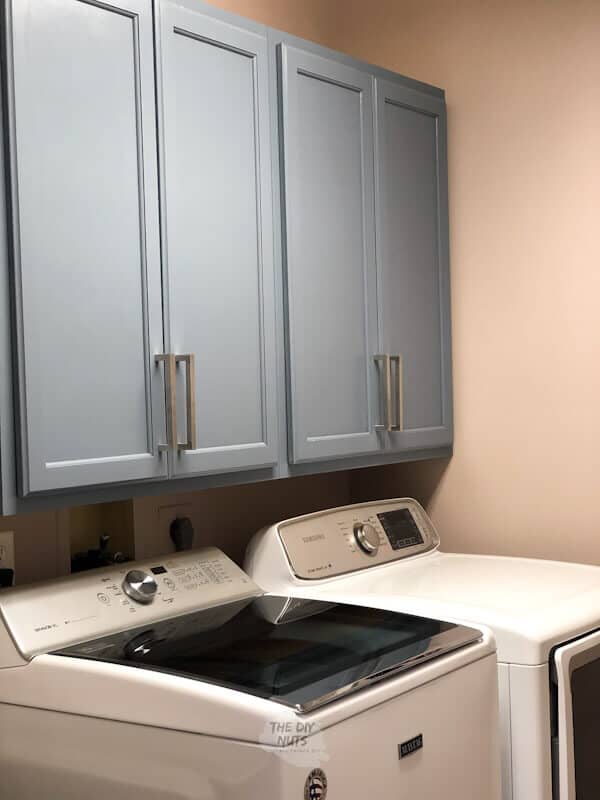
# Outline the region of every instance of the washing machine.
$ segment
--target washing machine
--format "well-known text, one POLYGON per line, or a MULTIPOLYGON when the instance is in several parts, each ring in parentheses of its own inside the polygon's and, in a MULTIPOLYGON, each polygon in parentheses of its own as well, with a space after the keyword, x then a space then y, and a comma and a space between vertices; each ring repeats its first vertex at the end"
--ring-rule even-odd
POLYGON ((0 601, 0 796, 15 800, 313 800, 499 800, 499 772, 496 768, 497 722, 495 644, 489 631, 401 612, 307 597, 267 594, 217 548, 207 548, 134 564, 117 565, 53 582, 2 591, 0 601))
POLYGON ((258 532, 248 548, 245 569, 264 588, 300 597, 307 595, 335 602, 350 602, 491 627, 497 640, 503 800, 598 800, 600 793, 600 567, 518 558, 441 553, 439 537, 423 508, 413 499, 395 499, 349 506, 288 520, 258 532))

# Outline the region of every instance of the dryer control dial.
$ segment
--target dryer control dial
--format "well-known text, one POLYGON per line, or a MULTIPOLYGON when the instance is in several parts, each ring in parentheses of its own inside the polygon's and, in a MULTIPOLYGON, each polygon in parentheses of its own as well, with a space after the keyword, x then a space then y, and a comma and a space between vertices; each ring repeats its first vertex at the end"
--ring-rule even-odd
POLYGON ((137 602, 144 604, 148 604, 152 602, 157 591, 157 584, 154 578, 148 573, 141 570, 134 569, 129 571, 124 578, 122 586, 124 591, 129 597, 137 602))
POLYGON ((362 551, 368 555, 372 556, 376 555, 379 549, 379 536, 374 526, 368 523, 356 523, 353 528, 354 536, 357 543, 362 551))

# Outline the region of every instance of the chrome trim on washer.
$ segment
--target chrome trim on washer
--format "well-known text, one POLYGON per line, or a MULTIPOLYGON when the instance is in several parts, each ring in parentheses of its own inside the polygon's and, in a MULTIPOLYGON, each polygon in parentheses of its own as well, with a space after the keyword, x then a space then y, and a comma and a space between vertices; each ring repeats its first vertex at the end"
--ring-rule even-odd
MULTIPOLYGON (((290 706, 301 713, 308 713, 337 700, 396 676, 423 664, 462 648, 483 641, 483 636, 480 630, 459 626, 434 637, 427 649, 393 667, 373 673, 338 689, 306 703, 290 706)), ((276 702, 286 705, 292 705, 280 701, 275 698, 271 698, 276 702)))

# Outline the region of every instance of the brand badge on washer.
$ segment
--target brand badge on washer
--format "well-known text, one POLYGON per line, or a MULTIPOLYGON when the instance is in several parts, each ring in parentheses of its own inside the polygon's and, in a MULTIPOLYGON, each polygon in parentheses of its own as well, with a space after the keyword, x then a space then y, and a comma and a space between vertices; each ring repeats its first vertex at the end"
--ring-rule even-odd
POLYGON ((411 739, 404 742, 398 745, 398 751, 400 759, 404 758, 423 748, 423 734, 419 734, 411 739))
POLYGON ((319 768, 314 768, 309 774, 306 780, 304 790, 304 800, 325 800, 327 793, 327 778, 325 772, 319 768))

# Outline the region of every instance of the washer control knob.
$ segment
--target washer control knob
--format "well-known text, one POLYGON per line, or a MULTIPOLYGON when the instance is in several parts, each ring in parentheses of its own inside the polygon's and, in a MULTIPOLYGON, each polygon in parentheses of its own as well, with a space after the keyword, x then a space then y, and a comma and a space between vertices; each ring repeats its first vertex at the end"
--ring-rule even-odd
POLYGON ((355 539, 361 550, 368 555, 373 556, 377 554, 379 547, 379 537, 375 528, 370 523, 356 523, 353 528, 355 539))
POLYGON ((144 604, 148 604, 152 602, 157 591, 157 584, 154 578, 149 574, 141 570, 134 569, 129 571, 124 578, 122 586, 124 591, 129 597, 137 602, 144 604))

